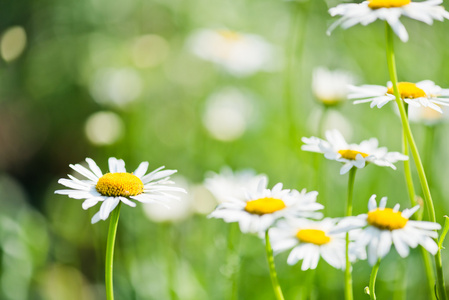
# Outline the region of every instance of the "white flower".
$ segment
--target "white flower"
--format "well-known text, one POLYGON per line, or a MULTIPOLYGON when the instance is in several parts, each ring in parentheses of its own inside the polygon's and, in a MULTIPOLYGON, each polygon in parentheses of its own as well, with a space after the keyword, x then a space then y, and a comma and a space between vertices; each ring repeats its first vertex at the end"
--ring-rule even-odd
POLYGON ((220 204, 221 203, 234 199, 238 199, 245 200, 245 189, 255 190, 260 180, 265 175, 256 175, 255 171, 250 169, 241 170, 233 172, 231 168, 226 166, 221 168, 220 173, 210 172, 206 173, 206 178, 204 182, 205 187, 210 191, 220 204))
POLYGON ((312 85, 312 90, 316 98, 321 102, 326 105, 335 105, 347 100, 348 86, 349 85, 354 83, 354 78, 351 73, 344 71, 340 70, 336 70, 332 71, 323 67, 319 67, 313 70, 312 85))
POLYGON ((447 107, 442 107, 443 114, 439 113, 434 110, 427 107, 422 107, 408 106, 408 118, 410 122, 418 123, 422 123, 429 126, 434 125, 447 120, 449 116, 448 113, 449 112, 447 107))
MULTIPOLYGON (((449 89, 443 89, 430 80, 426 80, 415 83, 405 82, 399 82, 398 85, 399 92, 402 99, 411 106, 420 107, 428 107, 442 113, 442 109, 439 105, 449 106, 449 89)), ((355 104, 371 102, 370 107, 377 106, 379 109, 389 102, 395 100, 392 83, 388 81, 387 86, 388 87, 375 85, 365 85, 358 87, 354 86, 350 86, 350 93, 348 96, 349 99, 362 99, 353 102, 355 104)))
POLYGON ((111 157, 108 162, 110 172, 103 175, 102 171, 92 159, 86 158, 89 168, 88 169, 79 164, 70 165, 71 168, 86 178, 82 180, 78 179, 71 175, 68 175, 70 179, 61 179, 57 182, 71 189, 59 190, 55 191, 56 194, 63 194, 75 199, 86 199, 82 204, 83 209, 87 209, 94 206, 99 202, 103 202, 99 211, 92 217, 92 223, 96 223, 100 220, 106 220, 111 212, 113 211, 120 201, 128 206, 135 207, 136 203, 130 200, 136 200, 143 203, 148 203, 157 202, 163 204, 170 198, 179 198, 169 194, 172 192, 186 192, 181 188, 169 186, 174 183, 169 180, 169 176, 177 172, 176 170, 161 170, 165 167, 161 167, 145 175, 148 168, 148 162, 142 162, 136 170, 132 173, 127 173, 125 167, 124 161, 111 157))
POLYGON ((273 55, 273 51, 272 46, 261 37, 253 34, 248 34, 240 33, 228 30, 220 30, 202 29, 193 33, 188 42, 191 50, 199 57, 205 60, 211 61, 222 67, 231 74, 238 76, 247 76, 266 68, 271 60, 273 55))
POLYGON ((321 214, 314 211, 324 208, 321 204, 315 202, 318 192, 314 191, 307 193, 304 189, 301 193, 296 190, 283 189, 282 183, 278 183, 271 189, 267 189, 267 179, 264 175, 259 181, 257 188, 252 190, 248 189, 246 191, 245 199, 240 199, 236 198, 220 204, 217 207, 209 216, 211 218, 218 218, 222 219, 226 222, 238 222, 242 232, 247 233, 263 233, 279 219, 283 217, 290 216, 319 218, 321 214))
POLYGON ((327 141, 316 137, 307 138, 303 137, 302 141, 306 144, 301 146, 301 150, 314 152, 323 153, 326 158, 331 160, 335 160, 344 164, 340 170, 340 174, 345 174, 353 167, 361 168, 365 167, 366 163, 373 163, 379 166, 387 166, 396 169, 396 167, 392 164, 398 161, 408 160, 408 157, 398 152, 388 152, 387 147, 378 147, 378 140, 375 138, 363 141, 359 144, 348 144, 340 132, 334 129, 325 132, 327 141))
POLYGON ((429 25, 433 25, 433 20, 443 21, 444 18, 449 19, 449 13, 441 5, 444 0, 432 0, 420 2, 413 2, 410 0, 370 0, 360 3, 350 3, 340 4, 328 11, 333 16, 343 16, 329 27, 328 34, 338 26, 341 26, 344 30, 359 23, 364 26, 370 24, 378 19, 386 21, 391 27, 398 37, 404 42, 408 41, 408 34, 405 27, 400 20, 400 16, 405 16, 425 23, 429 25))
POLYGON ((205 103, 205 107, 202 119, 204 126, 213 138, 226 142, 233 141, 241 137, 249 127, 253 120, 254 114, 254 104, 250 95, 234 87, 227 87, 216 92, 209 96, 205 103))
POLYGON ((280 222, 274 227, 269 230, 273 251, 277 253, 293 248, 286 260, 289 265, 295 265, 299 260, 303 260, 301 270, 314 269, 316 268, 321 257, 329 264, 335 268, 340 269, 345 269, 345 248, 346 244, 345 237, 346 233, 330 233, 338 219, 333 219, 327 218, 320 221, 313 221, 305 219, 288 218, 285 222, 280 222))
POLYGON ((368 206, 369 212, 355 217, 348 217, 343 219, 337 226, 334 232, 340 232, 362 228, 362 229, 355 241, 355 248, 367 248, 368 252, 368 261, 372 265, 389 253, 392 243, 401 257, 406 257, 409 253, 409 248, 414 248, 420 245, 432 254, 435 255, 438 249, 437 245, 433 239, 436 239, 438 235, 434 230, 438 230, 442 227, 437 223, 425 221, 419 221, 409 220, 410 216, 418 210, 420 206, 416 206, 410 209, 404 209, 401 213, 399 210, 399 204, 396 204, 393 209, 386 207, 387 197, 383 197, 380 202, 377 208, 376 195, 372 195, 369 200, 368 206))

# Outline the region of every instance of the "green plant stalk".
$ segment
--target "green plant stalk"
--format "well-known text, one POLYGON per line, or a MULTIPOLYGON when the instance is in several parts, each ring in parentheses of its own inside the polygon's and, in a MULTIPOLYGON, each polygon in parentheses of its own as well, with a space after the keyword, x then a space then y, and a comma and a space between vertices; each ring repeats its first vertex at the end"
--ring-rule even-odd
MULTIPOLYGON (((415 198, 415 193, 410 163, 410 159, 404 161, 404 172, 408 193, 410 200, 412 208, 413 207, 417 205, 417 202, 415 198)), ((402 150, 404 155, 409 156, 409 149, 405 129, 403 129, 402 132, 402 150)), ((405 111, 407 116, 408 116, 408 104, 404 104, 405 111)))
POLYGON ((277 274, 275 268, 273 253, 270 242, 268 233, 270 229, 267 229, 265 233, 266 247, 267 260, 268 262, 271 280, 274 292, 277 300, 284 300, 284 297, 280 286, 278 281, 277 274))
POLYGON ((379 258, 377 262, 373 267, 372 270, 370 277, 369 286, 369 291, 370 299, 372 300, 376 300, 375 289, 375 283, 377 276, 377 275, 381 260, 379 258))
MULTIPOLYGON (((417 170, 424 195, 425 206, 426 206, 430 221, 436 222, 435 212, 429 186, 426 177, 422 162, 415 142, 411 130, 406 114, 404 105, 399 93, 398 84, 394 53, 393 38, 393 32, 389 24, 386 21, 387 59, 388 67, 391 81, 393 85, 393 90, 399 110, 401 118, 402 127, 406 135, 417 170)), ((445 289, 441 257, 441 249, 439 249, 435 256, 435 261, 437 277, 437 288, 440 300, 447 300, 447 297, 445 289)))
MULTIPOLYGON (((345 300, 353 300, 352 276, 351 264, 349 258, 349 233, 346 233, 345 259, 346 260, 345 271, 345 300)), ((355 179, 356 172, 357 168, 356 167, 352 167, 349 172, 348 187, 348 191, 346 207, 346 216, 352 216, 353 198, 353 191, 355 179)))
POLYGON ((113 283, 113 262, 114 248, 118 223, 120 213, 121 201, 117 206, 112 212, 110 218, 110 222, 108 232, 106 252, 105 269, 105 276, 106 296, 107 300, 114 300, 113 283))

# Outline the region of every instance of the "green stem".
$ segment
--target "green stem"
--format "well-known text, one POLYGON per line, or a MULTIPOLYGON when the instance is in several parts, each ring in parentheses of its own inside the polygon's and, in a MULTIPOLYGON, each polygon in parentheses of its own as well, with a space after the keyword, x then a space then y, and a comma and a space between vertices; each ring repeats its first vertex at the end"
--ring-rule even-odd
MULTIPOLYGON (((407 188, 412 208, 413 207, 417 205, 417 202, 415 198, 415 193, 410 164, 410 159, 404 161, 404 172, 407 188)), ((409 156, 409 149, 405 129, 403 129, 402 132, 402 144, 403 148, 402 150, 404 155, 409 156)), ((408 105, 409 104, 405 104, 404 106, 407 116, 408 105)))
POLYGON ((271 280, 274 292, 277 300, 284 300, 284 297, 280 286, 278 281, 277 274, 275 268, 273 253, 270 242, 268 233, 270 229, 267 229, 265 233, 266 247, 266 251, 269 268, 271 280))
POLYGON ((373 267, 372 270, 370 277, 369 286, 369 291, 370 299, 372 300, 376 300, 375 289, 375 283, 377 276, 377 275, 381 260, 379 258, 377 262, 373 267))
MULTIPOLYGON (((414 161, 416 166, 424 196, 425 205, 428 212, 430 221, 436 222, 435 212, 429 186, 420 156, 412 134, 405 110, 404 104, 399 93, 397 76, 394 53, 393 38, 393 32, 389 24, 386 21, 387 56, 387 60, 390 77, 390 79, 393 85, 393 90, 400 113, 402 126, 407 138, 414 161)), ((441 257, 441 249, 440 248, 435 256, 435 261, 437 277, 437 288, 440 300, 447 300, 447 297, 445 289, 441 257)))
MULTIPOLYGON (((349 259, 349 233, 346 233, 345 259, 346 260, 345 273, 345 300, 351 300, 353 299, 352 276, 351 263, 349 259)), ((348 194, 346 206, 346 216, 352 216, 353 198, 353 191, 355 179, 356 172, 357 168, 353 166, 349 172, 348 187, 348 194)))
POLYGON ((429 184, 432 185, 432 166, 433 150, 435 142, 435 137, 436 125, 426 125, 425 128, 426 129, 425 136, 425 141, 424 154, 423 161, 425 169, 427 170, 429 184))
POLYGON ((105 276, 106 294, 107 300, 114 300, 113 285, 113 260, 114 248, 118 223, 120 212, 121 202, 119 202, 118 206, 113 210, 110 217, 110 221, 107 240, 106 256, 105 265, 105 276))

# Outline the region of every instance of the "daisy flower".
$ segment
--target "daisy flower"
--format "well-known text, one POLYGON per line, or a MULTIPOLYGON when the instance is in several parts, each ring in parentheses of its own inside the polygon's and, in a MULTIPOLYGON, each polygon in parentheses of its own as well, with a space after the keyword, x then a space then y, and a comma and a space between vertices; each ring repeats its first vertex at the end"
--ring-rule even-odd
POLYGON ((263 175, 256 175, 256 171, 249 169, 234 171, 226 166, 221 168, 220 173, 210 172, 206 173, 206 178, 204 182, 205 187, 212 193, 216 200, 220 203, 226 202, 235 198, 238 199, 245 199, 245 189, 256 189, 259 182, 263 175))
POLYGON ((401 257, 406 257, 409 253, 409 248, 414 248, 420 245, 433 255, 438 251, 438 247, 434 239, 439 235, 433 230, 438 230, 442 228, 438 223, 425 221, 416 221, 408 219, 419 209, 419 205, 409 209, 405 209, 400 213, 398 203, 392 208, 386 208, 387 197, 383 197, 380 201, 379 206, 377 206, 376 195, 372 195, 369 200, 368 207, 369 212, 355 217, 348 217, 344 219, 338 224, 338 229, 333 232, 341 232, 361 228, 362 230, 355 241, 355 248, 367 248, 368 252, 368 260, 371 265, 374 265, 378 259, 381 259, 388 254, 393 243, 396 250, 401 257))
POLYGON ((319 67, 314 69, 312 77, 312 90, 315 97, 317 99, 323 104, 327 106, 331 106, 339 104, 347 100, 348 89, 348 85, 353 84, 354 78, 351 73, 341 70, 336 70, 332 71, 323 67, 319 67))
POLYGON ((445 18, 449 20, 449 13, 441 5, 444 0, 431 0, 420 2, 414 2, 410 0, 369 0, 361 3, 350 3, 340 4, 329 10, 330 16, 341 16, 341 18, 331 25, 328 31, 329 35, 338 25, 345 29, 360 23, 365 26, 379 19, 387 22, 399 38, 404 42, 408 42, 408 34, 404 25, 401 23, 400 18, 402 16, 408 17, 425 23, 429 25, 433 25, 433 20, 443 21, 445 18))
POLYGON ((178 198, 170 194, 172 192, 185 192, 183 188, 168 186, 172 183, 169 176, 177 172, 176 170, 165 170, 161 167, 145 175, 149 166, 149 162, 142 162, 136 170, 132 173, 126 172, 125 165, 123 160, 112 157, 108 159, 109 167, 109 173, 103 174, 101 170, 92 159, 86 158, 89 169, 79 164, 69 166, 85 178, 80 180, 69 174, 69 179, 59 179, 59 183, 71 189, 56 190, 55 193, 65 195, 71 198, 78 199, 85 199, 81 206, 85 210, 96 205, 98 202, 102 202, 100 209, 91 220, 92 224, 102 220, 106 220, 110 214, 120 202, 132 207, 136 206, 134 200, 144 203, 149 203, 156 202, 164 204, 169 198, 178 198))
MULTIPOLYGON (((415 83, 405 82, 399 82, 398 85, 399 92, 402 99, 411 106, 420 107, 428 107, 441 113, 443 112, 440 105, 449 106, 449 89, 443 89, 430 80, 426 80, 415 83)), ((395 100, 392 83, 388 81, 387 86, 388 87, 375 85, 365 85, 358 87, 354 86, 350 86, 350 92, 348 96, 349 99, 362 99, 353 102, 355 104, 371 102, 370 103, 371 108, 375 106, 380 108, 389 102, 395 100)))
POLYGON ((327 218, 320 221, 313 221, 305 219, 297 219, 290 218, 283 222, 280 222, 274 227, 270 229, 270 238, 273 250, 276 253, 282 252, 289 249, 292 249, 287 259, 289 265, 295 265, 299 260, 303 260, 301 267, 303 271, 316 268, 321 257, 329 264, 335 268, 340 269, 345 269, 345 250, 346 242, 344 233, 330 233, 338 220, 327 218))
POLYGON ((303 137, 302 141, 306 144, 301 147, 302 150, 320 153, 323 153, 326 158, 331 160, 335 160, 344 164, 340 170, 340 174, 346 174, 352 167, 363 168, 368 163, 373 163, 379 166, 388 166, 395 170, 397 168, 393 165, 398 161, 408 160, 408 157, 398 152, 388 152, 387 148, 378 146, 378 140, 375 138, 363 141, 359 144, 348 144, 340 132, 336 129, 327 131, 326 132, 326 141, 316 137, 307 138, 303 137))
POLYGON ((267 179, 264 175, 259 181, 256 189, 246 189, 244 199, 235 198, 227 202, 221 203, 217 207, 209 216, 211 218, 219 218, 229 223, 234 222, 238 222, 242 233, 263 233, 279 219, 288 216, 319 218, 321 214, 314 211, 324 208, 321 204, 317 203, 316 199, 318 192, 314 191, 307 193, 304 189, 301 193, 296 190, 284 189, 282 183, 278 183, 271 189, 267 189, 267 179))
MULTIPOLYGON (((449 117, 448 113, 449 111, 449 107, 444 106, 442 107, 443 113, 440 113, 428 107, 422 107, 408 106, 408 117, 409 121, 414 123, 427 125, 428 126, 433 126, 440 123, 447 121, 449 117)), ((394 107, 395 113, 400 116, 399 110, 396 105, 394 107)))
POLYGON ((273 57, 273 51, 272 46, 261 37, 257 35, 251 34, 241 33, 229 30, 220 30, 202 29, 193 33, 188 42, 190 48, 193 53, 204 60, 210 61, 220 66, 233 75, 240 76, 248 76, 261 70, 267 68, 273 57))

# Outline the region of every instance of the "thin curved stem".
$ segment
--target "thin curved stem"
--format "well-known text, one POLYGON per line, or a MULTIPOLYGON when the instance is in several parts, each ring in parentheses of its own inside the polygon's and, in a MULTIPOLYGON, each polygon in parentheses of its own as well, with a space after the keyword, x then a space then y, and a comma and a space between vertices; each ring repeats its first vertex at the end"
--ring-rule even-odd
POLYGON ((105 278, 106 294, 107 300, 114 300, 113 283, 113 262, 114 248, 118 223, 120 213, 121 201, 116 208, 112 212, 110 218, 110 222, 108 232, 106 252, 105 269, 105 278))
POLYGON ((372 300, 376 300, 375 289, 375 283, 377 276, 377 275, 381 260, 379 258, 377 262, 373 267, 372 270, 370 277, 369 286, 369 291, 370 299, 372 300))
MULTIPOLYGON (((417 202, 415 198, 415 193, 410 163, 410 159, 404 161, 404 173, 407 187, 408 193, 412 207, 416 206, 417 202)), ((405 129, 403 129, 402 132, 402 150, 404 155, 409 156, 409 149, 405 129)), ((404 107, 407 115, 408 117, 408 104, 405 104, 404 107)))
MULTIPOLYGON (((417 170, 424 196, 425 205, 431 222, 436 222, 435 212, 429 186, 421 159, 415 142, 410 127, 405 110, 404 104, 399 93, 397 76, 394 53, 393 38, 393 32, 389 24, 386 21, 387 56, 387 60, 390 77, 390 79, 393 85, 393 90, 400 113, 402 126, 407 138, 410 148, 417 170)), ((440 300, 447 300, 447 297, 445 289, 442 265, 441 256, 441 249, 440 248, 435 256, 435 261, 437 277, 437 289, 440 300)))
POLYGON ((266 247, 266 251, 269 268, 271 280, 274 292, 277 300, 284 300, 284 297, 280 286, 278 281, 277 274, 275 268, 273 253, 270 242, 268 233, 270 229, 267 229, 265 233, 266 247))
MULTIPOLYGON (((349 257, 349 233, 346 233, 345 259, 346 260, 345 271, 345 300, 353 300, 352 277, 351 263, 349 257)), ((352 216, 353 198, 353 191, 355 179, 356 171, 356 167, 353 167, 349 172, 348 187, 348 191, 346 207, 346 216, 352 216)))

